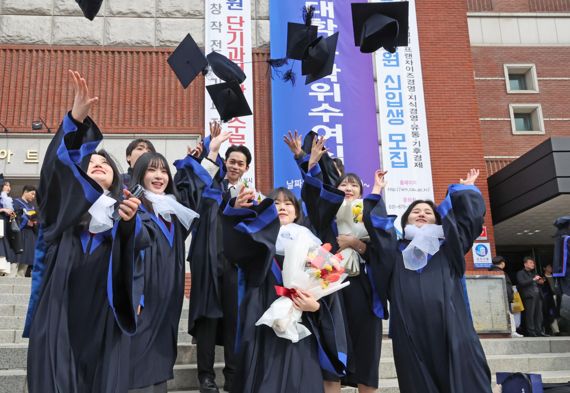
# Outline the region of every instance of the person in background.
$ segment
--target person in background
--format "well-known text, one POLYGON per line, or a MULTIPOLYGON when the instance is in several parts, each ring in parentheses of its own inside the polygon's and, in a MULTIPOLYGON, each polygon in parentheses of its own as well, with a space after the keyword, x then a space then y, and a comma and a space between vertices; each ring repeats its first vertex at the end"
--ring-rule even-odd
POLYGON ((516 325, 514 321, 514 316, 512 312, 511 304, 513 303, 514 294, 513 287, 512 283, 508 274, 504 271, 506 266, 506 261, 504 257, 500 256, 495 256, 492 260, 492 265, 489 269, 489 271, 495 271, 500 272, 504 275, 505 279, 507 299, 509 304, 509 313, 511 321, 511 337, 516 338, 524 337, 516 332, 516 325))
POLYGON ((123 184, 128 186, 130 182, 132 175, 134 166, 139 157, 144 154, 150 152, 156 152, 155 148, 151 141, 147 139, 139 138, 130 142, 126 149, 126 160, 129 166, 127 173, 122 174, 123 180, 123 184))
POLYGON ((9 195, 11 191, 11 183, 4 180, 3 174, 0 174, 0 185, 2 188, 0 195, 0 218, 3 222, 4 228, 3 235, 0 239, 0 257, 4 257, 7 261, 11 263, 10 276, 15 276, 17 271, 16 255, 10 244, 8 237, 8 227, 11 220, 15 219, 16 215, 14 211, 13 200, 9 195))
POLYGON ((37 236, 38 217, 36 208, 34 204, 36 197, 36 188, 31 185, 25 185, 23 189, 21 197, 14 200, 14 209, 19 219, 19 225, 22 236, 24 252, 17 255, 16 259, 18 263, 17 271, 16 275, 22 277, 26 276, 29 277, 34 260, 35 245, 37 236))
POLYGON ((558 319, 560 316, 560 289, 558 284, 552 274, 552 264, 547 264, 544 268, 544 284, 542 287, 543 301, 544 299, 543 308, 543 323, 545 332, 552 335, 559 335, 560 333, 558 323, 558 319))
POLYGON ((525 330, 525 336, 530 337, 546 337, 547 335, 542 332, 542 323, 543 319, 542 312, 542 300, 540 287, 544 284, 544 279, 539 275, 535 273, 535 262, 534 258, 528 256, 523 259, 524 264, 524 268, 518 272, 516 276, 517 280, 517 287, 524 304, 523 319, 525 330))

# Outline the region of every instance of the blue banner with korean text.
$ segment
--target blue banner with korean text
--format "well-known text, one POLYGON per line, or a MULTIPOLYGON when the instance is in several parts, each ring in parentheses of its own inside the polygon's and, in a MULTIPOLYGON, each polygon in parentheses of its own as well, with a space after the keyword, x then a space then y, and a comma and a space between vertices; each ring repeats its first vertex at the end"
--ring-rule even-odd
POLYGON ((270 1, 271 51, 271 58, 282 58, 286 56, 287 22, 302 23, 302 10, 304 6, 315 6, 315 11, 312 24, 318 27, 318 34, 327 37, 339 31, 334 68, 332 74, 305 86, 305 78, 301 74, 301 61, 292 61, 284 67, 293 67, 297 80, 294 86, 277 78, 272 80, 272 101, 274 180, 274 187, 283 186, 289 188, 299 195, 302 183, 300 173, 290 151, 283 141, 283 136, 290 130, 297 130, 304 135, 311 130, 328 138, 326 145, 332 156, 341 158, 345 165, 346 172, 354 172, 361 176, 365 185, 364 195, 370 192, 373 182, 373 174, 380 166, 372 56, 368 54, 362 54, 354 44, 351 10, 351 3, 359 1, 349 0, 327 0, 315 1, 293 0, 270 1))

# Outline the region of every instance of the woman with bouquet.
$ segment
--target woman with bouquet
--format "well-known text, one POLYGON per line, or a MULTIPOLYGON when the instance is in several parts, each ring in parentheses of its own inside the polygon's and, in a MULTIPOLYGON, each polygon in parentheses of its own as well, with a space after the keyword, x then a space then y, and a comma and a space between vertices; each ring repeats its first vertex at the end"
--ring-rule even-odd
MULTIPOLYGON (((288 289, 290 297, 296 309, 302 311, 302 324, 312 333, 295 343, 288 339, 278 337, 272 327, 256 324, 270 306, 279 296, 275 287, 282 285, 283 256, 276 255, 276 249, 282 249, 279 240, 283 228, 288 229, 301 219, 301 209, 298 201, 289 190, 282 188, 276 190, 258 205, 254 205, 255 191, 244 188, 226 207, 224 214, 224 250, 239 266, 240 293, 238 297, 239 313, 236 345, 239 366, 234 380, 232 393, 252 392, 292 393, 324 392, 323 379, 321 368, 327 369, 332 373, 342 372, 344 366, 343 359, 346 352, 344 338, 345 334, 341 310, 336 293, 317 301, 308 291, 288 289)), ((293 242, 297 239, 313 236, 308 229, 298 226, 286 236, 281 236, 293 242)))
POLYGON ((432 201, 416 200, 407 209, 401 218, 404 240, 398 240, 394 224, 395 216, 388 216, 380 193, 385 184, 383 171, 376 171, 373 192, 365 200, 364 220, 372 241, 375 259, 381 268, 376 280, 378 286, 388 288, 391 309, 390 324, 394 356, 400 391, 404 393, 478 393, 491 392, 491 382, 490 373, 480 341, 475 331, 464 300, 462 280, 465 270, 465 255, 481 232, 485 213, 485 204, 480 192, 474 185, 480 171, 472 169, 464 180, 449 187, 447 196, 437 208, 432 201))
MULTIPOLYGON (((386 290, 376 286, 373 277, 373 271, 376 267, 369 257, 366 231, 362 222, 362 182, 356 174, 349 173, 342 176, 334 186, 324 183, 319 163, 327 151, 324 146, 326 138, 314 136, 311 152, 300 165, 304 178, 302 198, 305 203, 310 222, 321 241, 333 244, 333 251, 342 253, 345 266, 351 275, 348 279, 350 285, 342 291, 349 343, 348 370, 346 377, 342 379, 343 384, 357 386, 361 393, 374 392, 378 388, 382 335, 382 319, 388 317, 386 301, 379 290, 386 290)), ((301 148, 301 136, 296 133, 286 135, 285 142, 295 155, 299 155, 301 148)), ((340 379, 336 375, 326 374, 327 388, 333 391, 340 391, 340 379)))
POLYGON ((38 198, 41 213, 39 233, 32 276, 32 288, 24 335, 29 338, 27 365, 28 389, 30 393, 126 393, 128 388, 129 335, 135 334, 137 326, 137 311, 141 292, 139 276, 143 268, 139 254, 147 245, 148 238, 136 214, 140 201, 122 189, 119 170, 106 152, 94 150, 103 138, 96 124, 88 115, 97 98, 90 95, 85 81, 78 72, 69 71, 75 92, 73 108, 65 117, 47 149, 41 171, 38 198), (117 210, 121 220, 113 220, 113 212, 117 210))

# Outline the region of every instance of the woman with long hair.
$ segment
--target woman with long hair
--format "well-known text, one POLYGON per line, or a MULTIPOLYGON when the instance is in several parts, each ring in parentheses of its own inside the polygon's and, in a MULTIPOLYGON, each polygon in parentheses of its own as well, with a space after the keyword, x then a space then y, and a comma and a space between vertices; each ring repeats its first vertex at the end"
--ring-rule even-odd
POLYGON ((97 100, 90 95, 85 81, 78 72, 70 72, 75 94, 73 108, 65 117, 47 150, 41 171, 38 198, 41 213, 39 234, 33 273, 30 301, 24 334, 29 337, 27 377, 29 393, 125 393, 128 387, 128 336, 136 332, 136 315, 141 293, 137 276, 142 268, 139 256, 146 243, 145 233, 135 214, 141 201, 122 191, 119 172, 114 162, 106 152, 95 150, 103 135, 88 114, 97 100), (121 220, 113 220, 115 210, 121 220))
POLYGON ((400 219, 404 238, 398 239, 394 223, 396 217, 388 215, 380 194, 385 185, 384 172, 376 171, 373 191, 365 200, 364 221, 371 237, 373 257, 380 267, 375 279, 377 286, 389 289, 390 311, 390 327, 394 356, 400 391, 404 393, 491 393, 491 381, 489 368, 481 345, 472 323, 464 296, 463 276, 465 272, 465 256, 481 232, 485 213, 485 204, 480 191, 474 184, 480 172, 472 168, 465 179, 449 187, 447 196, 439 206, 428 200, 417 200, 410 204, 400 219))
POLYGON ((185 276, 185 241, 190 232, 192 223, 199 215, 177 199, 177 193, 167 160, 160 153, 148 152, 138 158, 134 167, 130 186, 140 184, 145 190, 141 197, 140 218, 150 237, 150 244, 144 253, 144 292, 137 334, 131 339, 130 373, 129 392, 166 392, 166 381, 173 378, 173 369, 177 354, 178 327, 183 304, 185 276))

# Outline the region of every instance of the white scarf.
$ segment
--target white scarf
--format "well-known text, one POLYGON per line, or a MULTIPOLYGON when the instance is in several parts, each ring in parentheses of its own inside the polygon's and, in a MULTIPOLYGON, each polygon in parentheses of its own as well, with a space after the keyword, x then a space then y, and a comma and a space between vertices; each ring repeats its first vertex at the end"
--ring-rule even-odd
POLYGON ((89 225, 89 232, 94 233, 99 233, 104 232, 112 228, 114 223, 112 217, 116 200, 108 196, 109 191, 105 191, 105 193, 101 195, 89 209, 88 213, 92 216, 89 225))
POLYGON ((440 239, 444 239, 443 229, 441 225, 430 224, 426 224, 421 227, 418 227, 414 225, 407 225, 405 228, 405 239, 411 240, 408 246, 404 249, 402 253, 405 267, 410 270, 418 270, 426 266, 428 261, 428 254, 433 255, 440 249, 440 239))
POLYGON ((158 216, 161 216, 166 222, 171 222, 171 214, 175 215, 183 226, 188 230, 193 220, 199 217, 199 214, 176 201, 175 195, 167 194, 158 194, 145 190, 144 195, 147 200, 152 203, 154 213, 158 216))

